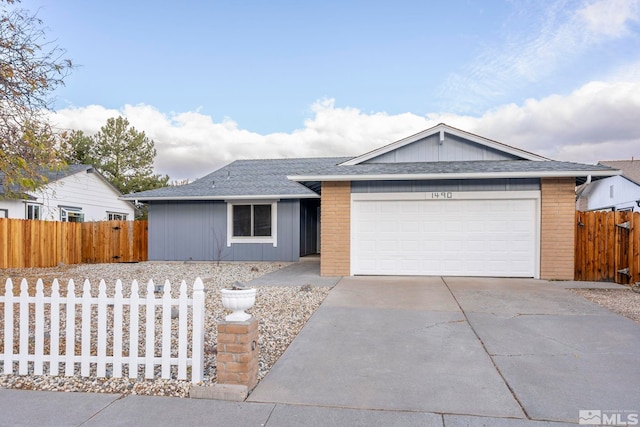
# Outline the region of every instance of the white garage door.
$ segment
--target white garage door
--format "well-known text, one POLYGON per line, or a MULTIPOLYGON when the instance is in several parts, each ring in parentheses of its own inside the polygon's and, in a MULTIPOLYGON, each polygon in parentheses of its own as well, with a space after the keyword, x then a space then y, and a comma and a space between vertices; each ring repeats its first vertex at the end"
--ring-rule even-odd
MULTIPOLYGON (((381 200, 359 200, 356 193, 352 204, 352 274, 389 275, 439 275, 462 276, 525 277, 538 277, 538 198, 510 199, 490 199, 470 194, 442 193, 446 199, 400 200, 381 200)), ((364 197, 376 197, 370 193, 364 197)))

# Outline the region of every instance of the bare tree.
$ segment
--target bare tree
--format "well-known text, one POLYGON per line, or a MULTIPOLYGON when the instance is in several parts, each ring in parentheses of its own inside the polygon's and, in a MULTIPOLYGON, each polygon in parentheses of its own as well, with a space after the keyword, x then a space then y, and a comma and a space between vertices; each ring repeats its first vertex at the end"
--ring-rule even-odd
POLYGON ((65 135, 56 135, 47 119, 47 112, 51 109, 53 91, 62 84, 72 67, 70 60, 63 58, 65 51, 46 39, 46 35, 41 20, 27 10, 17 7, 18 0, 0 0, 0 169, 4 174, 5 185, 15 185, 23 189, 34 189, 45 180, 41 170, 45 167, 54 168, 63 163, 59 155, 59 138, 65 135))

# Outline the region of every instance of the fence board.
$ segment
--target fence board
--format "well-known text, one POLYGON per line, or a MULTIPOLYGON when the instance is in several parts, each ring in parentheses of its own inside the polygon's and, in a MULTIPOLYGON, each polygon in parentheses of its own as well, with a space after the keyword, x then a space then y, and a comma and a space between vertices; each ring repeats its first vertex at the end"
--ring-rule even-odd
POLYGON ((0 268, 54 267, 60 263, 69 264, 94 263, 131 262, 147 261, 148 221, 105 221, 85 223, 76 223, 52 221, 24 220, 0 218, 0 268))
POLYGON ((595 212, 576 212, 575 279, 587 281, 609 281, 624 284, 640 282, 640 213, 626 212, 597 211, 595 212))

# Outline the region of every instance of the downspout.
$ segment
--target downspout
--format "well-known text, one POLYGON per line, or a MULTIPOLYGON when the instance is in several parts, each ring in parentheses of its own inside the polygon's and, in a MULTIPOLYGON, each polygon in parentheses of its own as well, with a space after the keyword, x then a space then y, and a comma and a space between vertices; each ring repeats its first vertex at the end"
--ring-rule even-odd
POLYGON ((578 200, 589 185, 590 184, 592 180, 592 176, 590 175, 588 175, 586 180, 582 188, 576 195, 576 200, 578 200))

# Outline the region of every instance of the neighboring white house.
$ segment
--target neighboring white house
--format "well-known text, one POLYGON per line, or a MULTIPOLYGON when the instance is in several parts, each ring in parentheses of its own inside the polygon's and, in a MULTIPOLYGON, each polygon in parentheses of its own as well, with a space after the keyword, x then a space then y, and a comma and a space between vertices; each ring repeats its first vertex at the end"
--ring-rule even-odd
POLYGON ((35 191, 21 192, 21 198, 4 198, 5 188, 2 181, 4 176, 0 173, 0 218, 35 219, 57 221, 79 222, 109 220, 133 220, 135 212, 134 205, 130 202, 119 199, 123 195, 96 170, 90 165, 71 165, 63 170, 45 173, 49 183, 35 191))
POLYGON ((630 160, 628 161, 602 161, 598 164, 622 170, 622 175, 609 177, 588 183, 578 188, 576 209, 581 211, 608 210, 633 211, 640 212, 640 160, 630 160))

